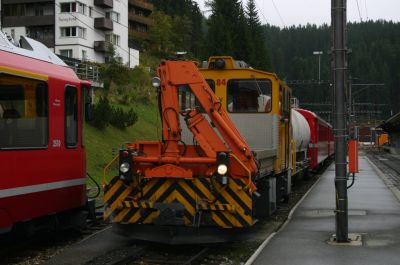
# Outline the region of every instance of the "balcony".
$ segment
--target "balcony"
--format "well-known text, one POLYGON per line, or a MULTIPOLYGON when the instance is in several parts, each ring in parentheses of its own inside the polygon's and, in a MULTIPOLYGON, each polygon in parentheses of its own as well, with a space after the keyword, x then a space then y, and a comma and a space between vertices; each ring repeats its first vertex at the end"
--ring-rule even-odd
POLYGON ((129 13, 128 18, 129 21, 133 21, 143 24, 148 25, 152 25, 153 23, 152 19, 151 19, 148 17, 138 15, 131 13, 129 13))
POLYGON ((133 39, 145 40, 149 40, 150 38, 149 34, 146 32, 140 32, 136 30, 133 29, 129 29, 129 33, 130 37, 133 37, 133 39))
POLYGON ((53 2, 54 4, 54 0, 1 0, 2 4, 18 4, 35 3, 42 3, 51 2, 49 3, 53 2))
POLYGON ((113 30, 113 21, 110 19, 102 17, 98 18, 95 18, 94 21, 94 26, 96 29, 107 30, 113 30))
POLYGON ((105 8, 113 8, 113 0, 94 0, 94 5, 95 5, 105 8))
POLYGON ((49 48, 53 48, 55 44, 55 41, 54 36, 52 37, 48 37, 32 38, 40 42, 49 48))
POLYGON ((48 15, 46 16, 4 16, 3 19, 3 27, 19 27, 28 26, 26 27, 33 26, 37 26, 54 25, 54 21, 55 19, 54 15, 48 15))
POLYGON ((129 0, 129 5, 136 6, 141 8, 145 10, 153 11, 154 7, 153 4, 145 1, 137 0, 129 0))
POLYGON ((97 52, 106 52, 110 50, 112 46, 113 45, 109 42, 105 41, 94 41, 94 50, 97 52))

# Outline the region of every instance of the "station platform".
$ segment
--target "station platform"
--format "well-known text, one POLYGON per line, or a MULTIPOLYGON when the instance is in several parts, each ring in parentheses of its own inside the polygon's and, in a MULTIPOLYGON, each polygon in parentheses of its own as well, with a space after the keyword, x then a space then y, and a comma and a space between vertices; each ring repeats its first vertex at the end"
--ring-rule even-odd
POLYGON ((328 244, 329 240, 335 231, 335 199, 334 181, 335 173, 333 164, 327 169, 318 182, 296 209, 290 219, 272 239, 268 239, 249 260, 246 264, 290 265, 289 264, 303 265, 360 264, 366 265, 371 264, 400 265, 400 192, 380 170, 365 157, 362 153, 359 161, 360 171, 356 176, 356 181, 353 187, 348 190, 349 206, 349 233, 361 234, 361 240, 347 245, 336 245, 328 244))

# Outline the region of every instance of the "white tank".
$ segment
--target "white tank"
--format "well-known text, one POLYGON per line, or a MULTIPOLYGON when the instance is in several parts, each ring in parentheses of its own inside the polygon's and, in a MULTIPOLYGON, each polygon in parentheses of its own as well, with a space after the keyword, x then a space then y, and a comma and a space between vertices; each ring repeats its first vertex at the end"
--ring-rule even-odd
POLYGON ((310 141, 310 129, 307 120, 298 112, 294 109, 292 109, 291 112, 291 123, 293 130, 293 137, 296 143, 296 150, 297 152, 304 151, 307 149, 310 141))

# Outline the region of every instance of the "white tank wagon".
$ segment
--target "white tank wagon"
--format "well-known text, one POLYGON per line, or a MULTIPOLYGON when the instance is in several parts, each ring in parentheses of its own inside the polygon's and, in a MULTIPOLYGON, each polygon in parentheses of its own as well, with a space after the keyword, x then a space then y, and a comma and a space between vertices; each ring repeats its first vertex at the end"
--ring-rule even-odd
POLYGON ((291 113, 291 121, 293 136, 296 146, 296 156, 297 166, 304 167, 308 164, 308 160, 307 151, 309 146, 311 134, 309 125, 307 121, 302 114, 292 108, 291 113))

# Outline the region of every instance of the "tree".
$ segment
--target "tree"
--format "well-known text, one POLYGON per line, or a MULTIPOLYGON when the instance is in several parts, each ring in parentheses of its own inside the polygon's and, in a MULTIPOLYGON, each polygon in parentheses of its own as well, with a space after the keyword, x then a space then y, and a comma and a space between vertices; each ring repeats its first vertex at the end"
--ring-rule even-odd
POLYGON ((239 40, 236 27, 238 24, 238 18, 240 15, 240 10, 241 2, 234 0, 213 0, 207 2, 207 6, 211 8, 211 14, 208 20, 208 24, 207 47, 208 55, 233 55, 237 52, 236 47, 239 45, 235 42, 239 40))
POLYGON ((170 37, 172 38, 177 50, 183 50, 188 52, 195 56, 200 56, 203 52, 203 41, 204 43, 203 24, 204 18, 197 3, 191 0, 153 0, 153 4, 158 12, 162 12, 167 15, 170 16, 173 22, 174 34, 175 35, 170 37))
POLYGON ((151 14, 153 21, 153 23, 149 30, 150 34, 151 44, 151 50, 162 55, 166 55, 174 49, 173 37, 174 35, 173 28, 174 30, 172 18, 164 13, 162 12, 156 11, 151 14))
POLYGON ((129 79, 129 68, 121 63, 120 58, 116 52, 115 48, 112 43, 106 55, 107 61, 100 69, 100 78, 104 83, 104 89, 108 92, 114 84, 119 85, 126 84, 129 79))
POLYGON ((253 67, 261 69, 266 69, 270 67, 270 59, 269 59, 265 42, 267 41, 264 39, 262 26, 258 16, 257 8, 254 0, 248 0, 246 8, 246 17, 247 21, 248 29, 250 35, 248 47, 249 62, 253 67))

